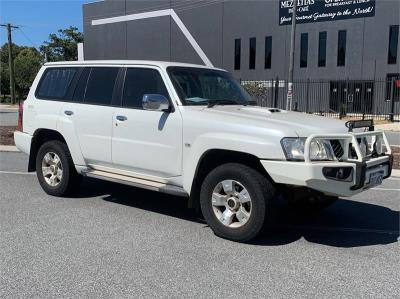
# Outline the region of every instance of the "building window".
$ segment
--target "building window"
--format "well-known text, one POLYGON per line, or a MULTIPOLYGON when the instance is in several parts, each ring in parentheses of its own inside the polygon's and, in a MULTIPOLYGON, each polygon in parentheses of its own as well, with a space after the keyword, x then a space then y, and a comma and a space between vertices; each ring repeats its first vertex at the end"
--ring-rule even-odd
POLYGON ((327 36, 327 32, 325 31, 323 32, 319 32, 319 36, 318 53, 318 67, 325 67, 326 65, 326 54, 327 36))
POLYGON ((303 33, 301 34, 300 55, 300 66, 301 68, 305 68, 307 67, 308 49, 308 33, 303 33))
POLYGON ((234 60, 234 69, 236 70, 240 70, 241 58, 241 39, 235 39, 234 60))
POLYGON ((347 33, 346 30, 340 30, 338 33, 338 40, 337 59, 337 66, 345 66, 346 50, 346 37, 347 33))
POLYGON ((256 38, 250 38, 250 42, 249 57, 249 68, 251 69, 255 69, 256 61, 256 38))
POLYGON ((398 39, 399 31, 399 25, 391 25, 389 31, 389 38, 388 57, 388 64, 396 64, 397 62, 398 39))
POLYGON ((265 69, 269 69, 271 68, 272 60, 272 36, 267 36, 265 39, 265 69))

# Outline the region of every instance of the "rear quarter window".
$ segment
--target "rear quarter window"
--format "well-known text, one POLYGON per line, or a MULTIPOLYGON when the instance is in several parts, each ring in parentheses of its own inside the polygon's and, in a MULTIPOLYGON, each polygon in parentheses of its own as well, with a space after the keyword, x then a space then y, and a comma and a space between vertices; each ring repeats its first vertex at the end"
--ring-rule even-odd
POLYGON ((72 81, 75 75, 77 74, 78 68, 73 68, 70 67, 66 68, 50 68, 46 69, 39 84, 39 86, 36 92, 36 97, 44 99, 61 99, 59 100, 65 99, 72 81))

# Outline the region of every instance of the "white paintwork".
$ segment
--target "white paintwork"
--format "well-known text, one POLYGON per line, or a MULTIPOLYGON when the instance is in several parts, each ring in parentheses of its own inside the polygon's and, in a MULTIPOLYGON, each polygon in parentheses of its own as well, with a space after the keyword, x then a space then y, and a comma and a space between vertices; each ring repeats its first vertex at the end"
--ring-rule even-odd
MULTIPOLYGON (((349 134, 342 121, 301 113, 284 111, 274 112, 268 108, 233 105, 224 106, 218 105, 211 108, 204 106, 183 106, 170 80, 166 70, 168 66, 205 67, 190 64, 150 61, 85 61, 81 62, 62 62, 48 63, 39 71, 24 105, 24 133, 15 133, 17 147, 28 154, 30 150, 30 141, 36 130, 46 128, 60 132, 66 141, 77 169, 81 173, 96 171, 114 173, 113 178, 132 177, 146 181, 149 187, 154 182, 183 189, 190 195, 197 167, 202 155, 213 149, 235 151, 250 154, 258 158, 273 180, 278 183, 306 186, 326 193, 344 196, 352 195, 363 190, 349 191, 354 182, 347 183, 328 180, 321 174, 323 165, 340 166, 352 166, 356 172, 355 164, 351 161, 343 162, 313 162, 306 158, 305 162, 286 161, 280 142, 283 137, 308 137, 305 148, 307 153, 312 138, 342 138, 350 142, 360 134, 349 134), (144 67, 157 69, 164 80, 175 111, 170 113, 122 108, 39 100, 33 95, 39 80, 45 68, 58 66, 95 66, 144 67), (124 122, 116 122, 116 115, 125 115, 128 119, 124 122), (64 115, 65 109, 75 112, 72 116, 64 115)), ((382 135, 385 142, 388 142, 383 132, 364 133, 364 135, 382 135)), ((378 158, 370 160, 369 165, 383 162, 378 158)))
POLYGON ((82 43, 78 43, 77 45, 78 57, 78 61, 83 61, 84 59, 84 44, 82 43))
POLYGON ((112 121, 115 111, 114 107, 91 105, 85 105, 78 103, 63 103, 63 105, 59 115, 58 125, 62 130, 66 130, 70 125, 70 133, 75 135, 76 142, 78 142, 80 150, 87 164, 98 164, 106 166, 112 165, 112 157, 111 153, 112 147, 112 121), (64 114, 64 111, 72 111, 73 115, 69 116, 64 114))
POLYGON ((167 9, 163 10, 160 10, 141 13, 132 14, 115 17, 105 18, 100 19, 92 20, 92 26, 109 24, 123 22, 153 18, 157 17, 170 16, 175 22, 178 27, 182 32, 196 52, 202 60, 207 67, 213 67, 213 65, 209 59, 187 28, 179 17, 173 9, 167 9))
POLYGON ((32 136, 26 133, 15 131, 14 134, 14 139, 17 149, 24 153, 25 153, 29 154, 30 152, 31 143, 32 139, 32 136))
MULTIPOLYGON (((112 162, 114 167, 125 170, 142 173, 148 175, 164 177, 173 177, 181 175, 182 163, 182 119, 180 111, 178 109, 173 113, 167 113, 159 111, 155 111, 125 108, 115 108, 112 130, 112 162), (115 117, 119 115, 127 117, 126 121, 118 121, 115 117)), ((165 82, 167 77, 159 68, 153 67, 145 67, 159 72, 165 82)), ((166 85, 169 94, 173 95, 173 87, 166 85)), ((133 68, 128 65, 128 69, 133 68)))

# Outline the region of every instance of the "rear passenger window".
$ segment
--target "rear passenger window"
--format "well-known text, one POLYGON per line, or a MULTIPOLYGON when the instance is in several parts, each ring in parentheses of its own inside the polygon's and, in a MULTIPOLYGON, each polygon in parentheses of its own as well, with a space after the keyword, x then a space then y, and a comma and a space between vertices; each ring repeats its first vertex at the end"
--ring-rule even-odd
POLYGON ((148 94, 158 94, 163 95, 167 98, 169 98, 168 93, 161 76, 159 72, 153 69, 137 68, 128 68, 126 74, 123 92, 123 106, 131 108, 142 108, 142 101, 143 95, 148 94))
POLYGON ((40 98, 57 99, 63 99, 66 97, 68 89, 71 83, 71 82, 78 70, 78 68, 48 68, 45 72, 42 78, 37 91, 36 97, 40 98))
POLYGON ((75 89, 73 96, 73 102, 83 102, 85 94, 86 86, 91 69, 90 67, 85 67, 82 71, 75 89))
POLYGON ((85 98, 84 102, 86 103, 104 105, 111 105, 112 101, 114 87, 118 74, 119 68, 115 67, 94 67, 91 72, 89 76, 88 82, 86 88, 85 98))

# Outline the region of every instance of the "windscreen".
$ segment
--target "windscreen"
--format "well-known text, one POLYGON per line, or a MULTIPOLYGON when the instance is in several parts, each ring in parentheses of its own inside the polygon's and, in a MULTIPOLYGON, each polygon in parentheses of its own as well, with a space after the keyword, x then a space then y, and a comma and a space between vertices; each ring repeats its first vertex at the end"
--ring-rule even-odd
POLYGON ((236 82, 228 72, 203 68, 179 67, 169 67, 167 70, 177 92, 181 100, 184 105, 206 105, 212 102, 220 104, 234 104, 247 105, 251 100, 250 95, 244 90, 240 84, 236 82))

